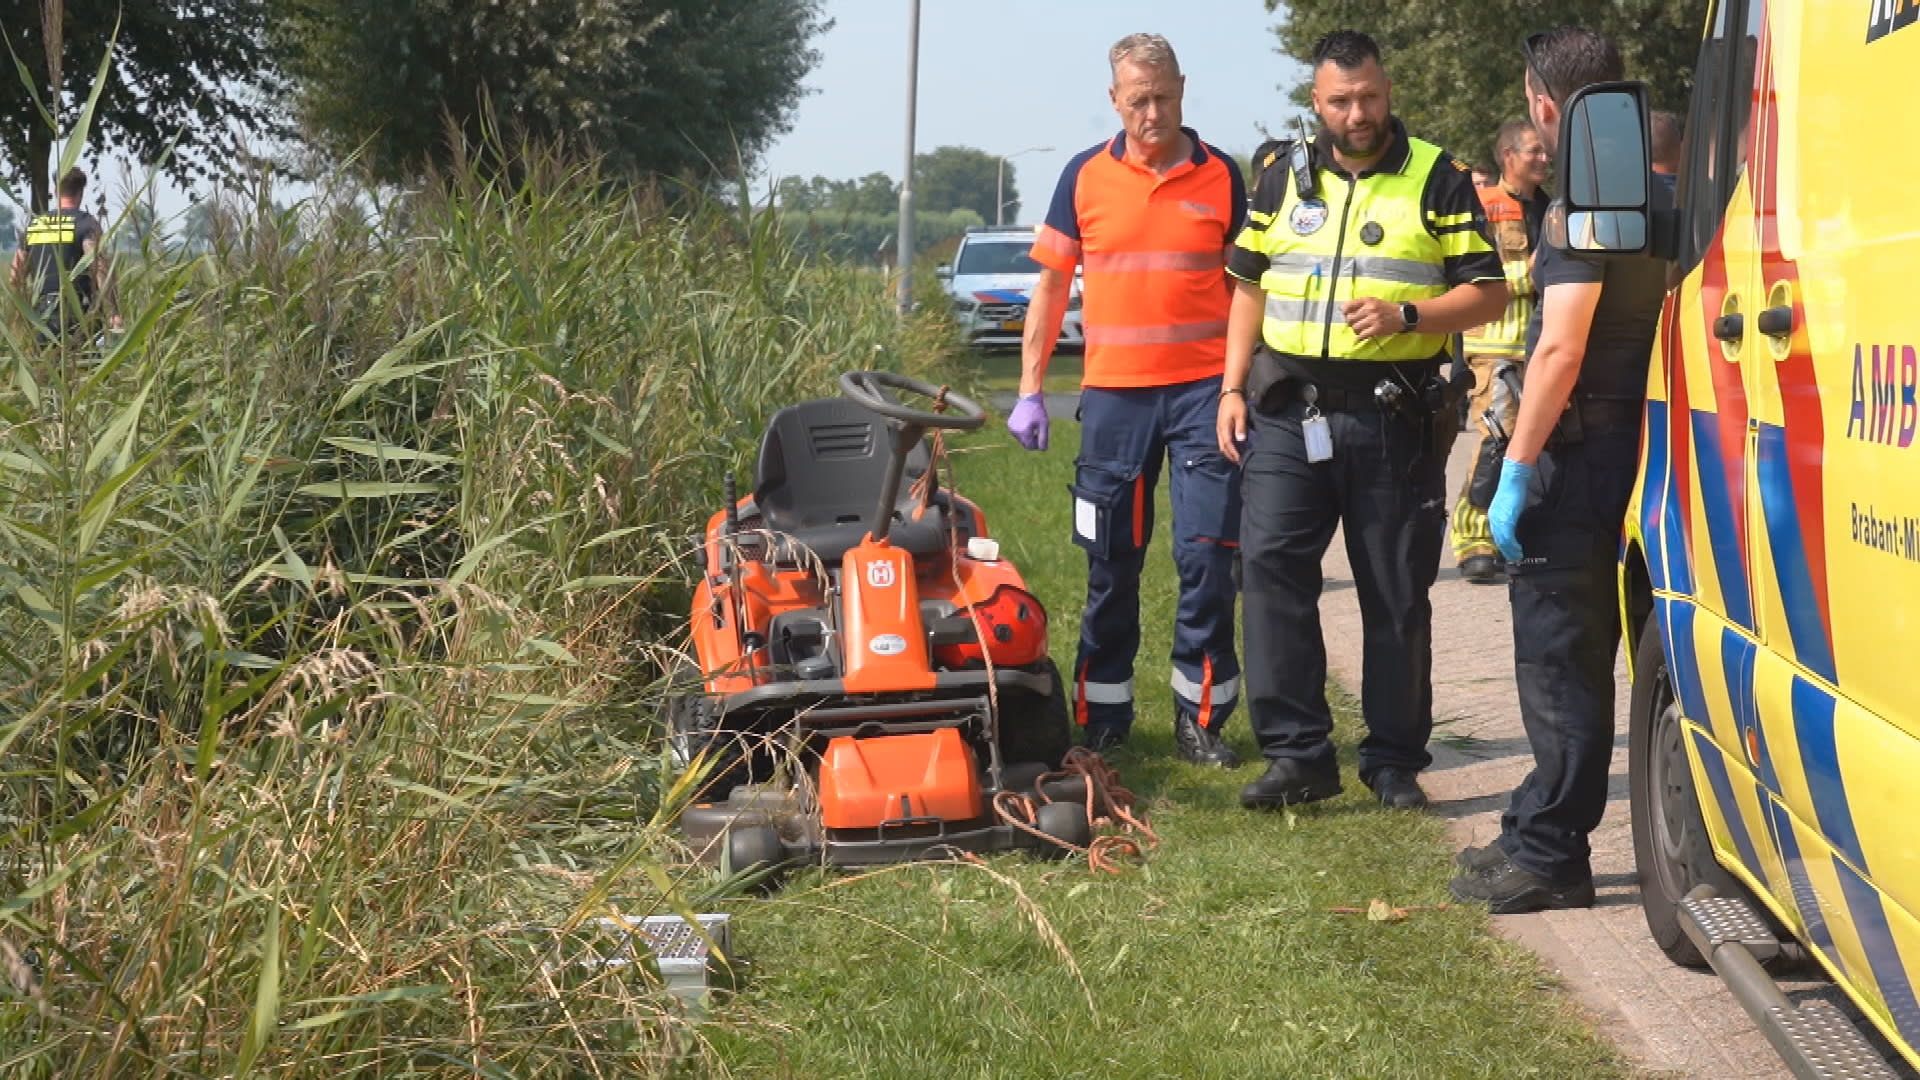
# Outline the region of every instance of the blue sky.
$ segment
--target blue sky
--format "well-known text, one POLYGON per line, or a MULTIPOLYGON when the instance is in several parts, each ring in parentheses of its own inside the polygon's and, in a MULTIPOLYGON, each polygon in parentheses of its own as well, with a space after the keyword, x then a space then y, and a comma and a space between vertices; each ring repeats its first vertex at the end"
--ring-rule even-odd
MULTIPOLYGON (((963 145, 1010 156, 1033 146, 1054 148, 1012 158, 1023 201, 1020 222, 1037 223, 1061 169, 1073 154, 1109 137, 1119 125, 1105 94, 1110 81, 1105 52, 1120 37, 1136 31, 1160 32, 1172 42, 1187 78, 1185 121, 1207 140, 1231 152, 1248 153, 1261 141, 1261 122, 1277 131, 1295 111, 1286 94, 1304 75, 1304 68, 1276 52, 1275 17, 1257 0, 1055 0, 921 0, 917 146, 922 152, 943 145, 963 145)), ((899 178, 905 155, 905 86, 910 0, 826 0, 825 12, 837 25, 814 42, 821 56, 795 115, 793 129, 770 148, 764 163, 768 176, 853 178, 878 170, 899 178)))

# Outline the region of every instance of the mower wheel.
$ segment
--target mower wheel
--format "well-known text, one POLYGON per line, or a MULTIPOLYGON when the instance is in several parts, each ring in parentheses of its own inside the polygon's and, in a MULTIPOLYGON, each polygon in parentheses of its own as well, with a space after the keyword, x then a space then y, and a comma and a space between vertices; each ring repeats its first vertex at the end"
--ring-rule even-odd
MULTIPOLYGON (((1035 824, 1039 831, 1062 843, 1084 850, 1092 841, 1092 830, 1084 804, 1065 802, 1049 802, 1038 807, 1035 824)), ((1049 858, 1063 858, 1069 853, 1068 848, 1048 845, 1040 853, 1049 858)))
POLYGON ((998 740, 1002 759, 1004 763, 1040 762, 1049 770, 1057 769, 1066 753, 1074 743, 1062 677, 1056 664, 1049 658, 1041 669, 1050 683, 1050 693, 1044 698, 1026 694, 1008 695, 1001 700, 998 733, 998 740))
POLYGON ((712 702, 701 690, 701 674, 693 663, 683 658, 672 667, 671 682, 677 688, 692 688, 692 692, 676 693, 668 699, 665 709, 670 753, 675 765, 684 769, 704 752, 714 761, 708 780, 702 790, 702 797, 709 800, 723 800, 732 788, 748 778, 742 753, 736 741, 715 730, 711 722, 712 702))
POLYGON ((777 885, 787 859, 787 851, 777 829, 767 824, 730 828, 723 839, 720 867, 722 874, 730 878, 741 875, 751 875, 755 878, 754 886, 770 890, 777 885))

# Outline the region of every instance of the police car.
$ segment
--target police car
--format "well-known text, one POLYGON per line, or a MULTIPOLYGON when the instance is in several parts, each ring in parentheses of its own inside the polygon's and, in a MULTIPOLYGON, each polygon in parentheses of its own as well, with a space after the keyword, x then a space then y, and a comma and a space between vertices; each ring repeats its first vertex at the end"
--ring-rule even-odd
MULTIPOLYGON (((1041 268, 1029 255, 1036 233, 1031 226, 970 229, 961 239, 952 264, 940 266, 938 273, 945 285, 965 341, 977 345, 1018 345, 1022 340, 1028 308, 1041 268)), ((1057 343, 1076 348, 1083 344, 1080 281, 1077 273, 1057 343)))

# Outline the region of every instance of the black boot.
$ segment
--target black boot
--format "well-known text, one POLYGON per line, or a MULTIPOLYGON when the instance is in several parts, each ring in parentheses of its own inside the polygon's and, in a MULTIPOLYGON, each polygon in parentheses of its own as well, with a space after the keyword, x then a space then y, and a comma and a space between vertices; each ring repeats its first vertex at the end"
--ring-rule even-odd
POLYGON ((1366 781, 1384 806, 1394 809, 1420 809, 1428 806, 1428 798, 1411 771, 1392 767, 1381 767, 1366 781))
POLYGON ((1341 793, 1342 787, 1337 773, 1323 772, 1294 759, 1283 758, 1270 761, 1266 771, 1260 778, 1243 787, 1240 796, 1241 806, 1251 809, 1274 808, 1331 798, 1341 793))
POLYGON ((1215 731, 1199 723, 1195 716, 1177 707, 1174 728, 1177 755, 1189 763, 1232 769, 1240 764, 1239 759, 1215 731))

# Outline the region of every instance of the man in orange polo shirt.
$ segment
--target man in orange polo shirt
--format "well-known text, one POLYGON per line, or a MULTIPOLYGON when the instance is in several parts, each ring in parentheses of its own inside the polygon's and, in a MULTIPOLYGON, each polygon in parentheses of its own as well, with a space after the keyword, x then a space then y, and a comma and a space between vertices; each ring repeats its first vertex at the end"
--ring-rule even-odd
POLYGON ((1180 583, 1172 656, 1176 749, 1188 762, 1229 767, 1238 762, 1219 734, 1239 695, 1240 667, 1234 646, 1235 592, 1232 570, 1240 517, 1238 468, 1220 453, 1214 433, 1230 297, 1224 274, 1225 254, 1245 219, 1245 186, 1235 161, 1180 124, 1184 82, 1172 47, 1159 35, 1135 33, 1112 46, 1110 99, 1123 124, 1122 133, 1077 155, 1064 171, 1031 255, 1044 268, 1033 292, 1024 334, 1021 397, 1007 423, 1023 447, 1045 450, 1049 424, 1042 387, 1077 264, 1082 268, 1085 365, 1080 411, 1082 441, 1072 488, 1074 541, 1087 551, 1090 578, 1073 678, 1077 717, 1089 746, 1107 748, 1126 740, 1134 718, 1133 667, 1140 637, 1139 584, 1152 524, 1155 488, 1163 463, 1170 464, 1175 557, 1180 583))

